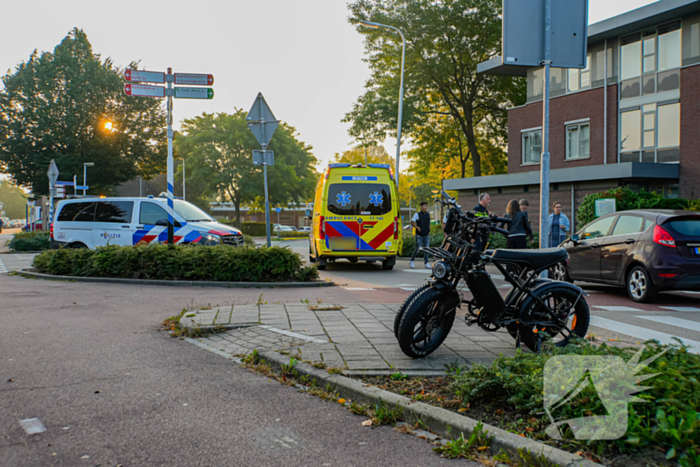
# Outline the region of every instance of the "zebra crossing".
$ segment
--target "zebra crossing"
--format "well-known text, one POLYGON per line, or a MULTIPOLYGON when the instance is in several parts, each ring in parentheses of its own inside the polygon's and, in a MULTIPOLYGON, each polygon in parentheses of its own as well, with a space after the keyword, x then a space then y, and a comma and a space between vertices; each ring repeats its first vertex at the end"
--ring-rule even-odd
POLYGON ((0 274, 3 274, 8 273, 8 270, 5 265, 1 257, 0 259, 0 274))

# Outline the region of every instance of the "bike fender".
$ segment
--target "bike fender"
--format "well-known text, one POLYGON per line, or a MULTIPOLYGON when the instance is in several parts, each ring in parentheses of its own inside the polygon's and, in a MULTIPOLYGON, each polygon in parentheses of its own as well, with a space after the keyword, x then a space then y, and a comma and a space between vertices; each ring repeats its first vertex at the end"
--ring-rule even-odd
POLYGON ((449 302, 448 301, 450 310, 454 309, 458 307, 461 308, 461 299, 459 293, 454 289, 450 283, 441 280, 437 280, 432 283, 432 287, 438 290, 447 295, 449 302))
MULTIPOLYGON (((550 289, 561 287, 569 289, 578 295, 587 296, 589 295, 579 287, 568 282, 556 281, 549 279, 539 279, 532 290, 535 295, 541 295, 545 293, 550 289)), ((518 317, 521 317, 523 313, 530 305, 534 299, 532 296, 525 296, 525 298, 518 307, 518 317)))

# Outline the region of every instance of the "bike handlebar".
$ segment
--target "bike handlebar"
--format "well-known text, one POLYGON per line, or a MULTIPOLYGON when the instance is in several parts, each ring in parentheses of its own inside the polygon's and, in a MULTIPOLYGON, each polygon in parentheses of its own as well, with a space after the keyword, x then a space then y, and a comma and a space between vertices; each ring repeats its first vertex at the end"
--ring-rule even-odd
POLYGON ((496 232, 500 233, 506 236, 510 233, 507 230, 496 227, 491 227, 491 231, 492 230, 496 232))

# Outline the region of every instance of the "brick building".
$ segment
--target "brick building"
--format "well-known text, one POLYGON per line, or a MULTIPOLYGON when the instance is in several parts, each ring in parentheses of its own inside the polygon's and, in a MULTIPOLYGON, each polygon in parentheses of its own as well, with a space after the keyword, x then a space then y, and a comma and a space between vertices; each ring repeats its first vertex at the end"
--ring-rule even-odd
MULTIPOLYGON (((550 151, 551 157, 550 200, 562 202, 564 211, 571 219, 585 195, 625 185, 637 190, 657 191, 667 197, 700 198, 700 3, 696 0, 663 0, 589 26, 587 65, 583 70, 552 68, 550 91, 550 151)), ((510 199, 527 198, 530 202, 530 217, 536 230, 539 213, 540 168, 543 80, 543 69, 509 66, 497 57, 479 65, 479 72, 524 76, 527 80, 527 100, 525 105, 508 110, 508 174, 473 178, 445 180, 443 185, 446 190, 458 190, 461 204, 468 207, 474 206, 480 193, 487 192, 492 196, 491 210, 501 214, 510 199)))

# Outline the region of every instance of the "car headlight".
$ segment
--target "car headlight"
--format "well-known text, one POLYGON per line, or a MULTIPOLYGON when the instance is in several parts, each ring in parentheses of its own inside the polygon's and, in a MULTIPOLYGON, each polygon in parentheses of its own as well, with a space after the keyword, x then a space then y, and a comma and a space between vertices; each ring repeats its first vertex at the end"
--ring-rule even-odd
POLYGON ((204 233, 206 234, 202 234, 202 239, 199 243, 205 246, 214 246, 219 245, 223 242, 220 236, 214 234, 204 233))
POLYGON ((450 265, 444 261, 436 261, 433 265, 432 269, 432 273, 434 277, 438 279, 442 279, 446 278, 449 274, 451 269, 450 265))

